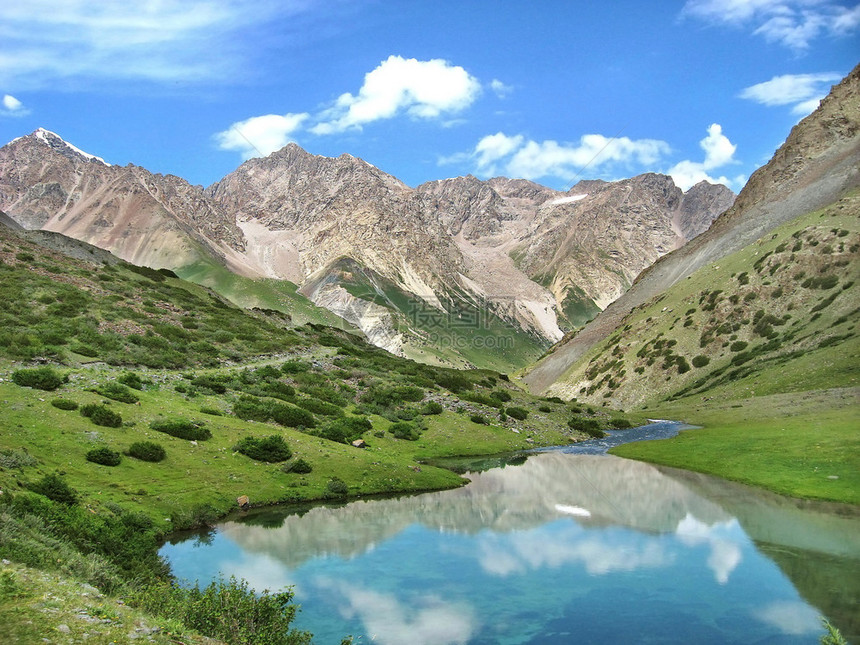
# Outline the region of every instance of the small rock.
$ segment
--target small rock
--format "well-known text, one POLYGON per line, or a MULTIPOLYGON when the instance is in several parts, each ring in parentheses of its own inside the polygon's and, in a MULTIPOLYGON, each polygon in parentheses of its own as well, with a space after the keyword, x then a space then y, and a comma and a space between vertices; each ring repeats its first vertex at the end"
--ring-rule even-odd
POLYGON ((64 624, 61 624, 56 627, 56 630, 62 633, 67 634, 71 632, 71 631, 68 625, 64 624))
POLYGON ((837 480, 840 478, 836 475, 831 475, 827 477, 827 479, 832 480, 837 480))

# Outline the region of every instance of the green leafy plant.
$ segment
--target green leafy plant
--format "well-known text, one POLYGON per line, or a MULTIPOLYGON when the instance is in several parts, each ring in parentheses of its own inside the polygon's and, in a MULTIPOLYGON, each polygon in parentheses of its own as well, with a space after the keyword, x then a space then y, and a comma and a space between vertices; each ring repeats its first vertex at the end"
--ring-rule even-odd
POLYGON ((512 406, 513 407, 508 407, 505 411, 508 416, 515 419, 520 420, 525 420, 528 416, 529 412, 525 409, 520 407, 512 406))
POLYGON ((24 387, 29 387, 46 391, 54 391, 69 380, 67 375, 62 375, 50 367, 44 366, 42 367, 16 370, 12 375, 12 379, 15 384, 24 387))
POLYGON ((86 460, 90 462, 111 467, 120 465, 122 459, 120 453, 113 450, 107 447, 100 447, 89 450, 86 455, 86 460))
POLYGON ((273 463, 286 461, 291 458, 292 452, 284 439, 281 435, 272 435, 262 438, 247 436, 240 439, 233 449, 238 452, 258 461, 273 463))
POLYGON ((166 450, 158 443, 150 441, 133 442, 129 447, 127 453, 130 456, 142 461, 151 462, 158 462, 163 461, 166 457, 166 450))
POLYGON ((95 404, 86 404, 79 409, 82 416, 89 418, 92 423, 104 427, 113 427, 117 428, 122 426, 122 419, 121 415, 103 405, 95 404))
POLYGON ((77 410, 79 406, 77 402, 71 400, 60 398, 51 400, 51 404, 52 406, 59 409, 69 411, 73 410, 77 410))
POLYGON ((150 424, 150 429, 160 432, 179 438, 189 440, 206 440, 211 438, 211 432, 202 421, 193 421, 175 418, 177 419, 154 420, 150 424))
POLYGON ((68 505, 76 505, 79 499, 79 494, 59 475, 55 473, 51 473, 44 476, 39 480, 29 486, 30 490, 44 496, 53 501, 68 505))

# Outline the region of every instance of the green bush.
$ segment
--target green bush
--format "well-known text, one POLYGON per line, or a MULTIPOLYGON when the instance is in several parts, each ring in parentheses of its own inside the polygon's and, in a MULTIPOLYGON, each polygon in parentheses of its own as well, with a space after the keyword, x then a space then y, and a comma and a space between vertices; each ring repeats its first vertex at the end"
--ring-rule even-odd
POLYGON ((36 368, 15 370, 12 375, 12 379, 15 384, 24 387, 29 387, 46 391, 53 391, 69 381, 68 376, 60 374, 50 367, 44 366, 36 368))
POLYGON ((202 421, 193 421, 175 418, 176 419, 155 420, 150 423, 150 428, 155 431, 164 433, 177 438, 189 440, 206 440, 211 438, 211 432, 202 421))
POLYGON ((440 414, 444 411, 444 407, 440 403, 436 401, 428 401, 425 405, 421 407, 420 412, 423 415, 427 416, 432 415, 436 415, 440 414))
POLYGON ((271 435, 263 438, 248 436, 241 438, 238 443, 234 446, 234 450, 251 458, 257 461, 272 463, 276 463, 286 461, 291 458, 292 452, 282 436, 278 435, 271 435))
POLYGON ((389 428, 389 432, 396 438, 404 440, 415 441, 420 437, 420 433, 417 428, 413 424, 406 422, 398 422, 393 424, 389 428))
POLYGON ((503 402, 509 402, 512 398, 511 394, 506 391, 502 390, 493 390, 489 396, 498 401, 503 402))
POLYGON ((223 381, 218 379, 215 377, 207 375, 202 375, 196 377, 191 380, 191 384, 197 387, 206 389, 216 394, 224 394, 227 390, 227 388, 223 381))
POLYGON ((474 423, 482 425, 489 425, 489 421, 485 416, 478 414, 474 414, 470 416, 470 420, 474 423))
POLYGON ((272 404, 271 418, 278 424, 288 427, 303 428, 312 428, 316 427, 316 420, 312 414, 306 410, 289 404, 272 404))
POLYGON ((66 399, 59 398, 51 400, 51 404, 52 406, 62 410, 77 410, 79 406, 77 402, 66 399))
POLYGON ((95 392, 105 397, 122 403, 133 404, 138 402, 139 398, 127 386, 117 382, 111 382, 95 388, 95 392))
POLYGON ((326 424, 318 433, 321 437, 341 443, 349 443, 359 438, 366 432, 372 429, 372 424, 366 417, 345 417, 333 420, 326 424))
POLYGON ((508 407, 505 411, 508 416, 518 420, 525 420, 528 416, 529 412, 526 409, 518 407, 508 407))
POLYGON ((602 429, 598 420, 593 418, 587 418, 576 416, 568 420, 568 425, 571 429, 583 432, 598 439, 607 435, 602 429))
POLYGON ((28 487, 31 490, 52 500, 67 505, 73 505, 77 504, 79 497, 78 493, 66 483, 64 479, 59 475, 55 473, 51 473, 44 476, 38 481, 28 487))
POLYGON ((710 358, 706 356, 702 355, 696 355, 692 360, 692 364, 694 367, 699 368, 706 366, 710 363, 710 358))
POLYGON ((229 643, 253 643, 263 645, 304 645, 312 642, 310 633, 289 629, 296 613, 296 607, 292 604, 293 594, 291 590, 271 593, 267 590, 260 593, 250 589, 247 582, 232 577, 227 581, 220 579, 201 589, 197 586, 186 588, 162 582, 135 591, 129 598, 129 603, 150 613, 180 622, 187 628, 212 638, 229 643))
POLYGON ((744 350, 748 346, 748 342, 740 340, 731 343, 729 349, 733 352, 738 352, 744 350))
POLYGON ((294 461, 284 465, 282 469, 283 472, 297 474, 307 474, 311 473, 313 469, 311 464, 302 458, 299 458, 294 461))
POLYGON ((166 457, 166 451, 161 445, 151 441, 143 441, 132 443, 129 447, 127 453, 130 456, 142 461, 151 462, 158 462, 163 461, 166 457))
POLYGON ((344 410, 340 407, 315 398, 303 398, 295 400, 296 405, 312 413, 324 416, 340 416, 344 415, 344 410))
POLYGON ((281 371, 285 374, 296 374, 309 371, 310 365, 305 362, 297 360, 288 360, 281 367, 281 371))
POLYGON ((95 404, 86 404, 79 409, 82 416, 89 418, 92 423, 104 427, 112 427, 117 428, 122 426, 122 419, 121 415, 103 405, 95 404))
POLYGON ((346 496, 348 493, 348 487, 344 481, 336 476, 329 479, 326 487, 326 491, 329 495, 338 496, 346 496))
POLYGON ((7 469, 20 469, 26 467, 33 466, 38 464, 38 460, 32 456, 24 449, 21 450, 13 449, 0 450, 0 468, 7 469))
POLYGON ((99 447, 88 451, 86 455, 86 460, 93 463, 108 466, 118 466, 121 462, 121 457, 120 453, 105 447, 99 447))
POLYGON ((144 382, 139 375, 133 372, 125 372, 117 378, 118 382, 130 388, 137 390, 143 390, 144 386, 144 382))

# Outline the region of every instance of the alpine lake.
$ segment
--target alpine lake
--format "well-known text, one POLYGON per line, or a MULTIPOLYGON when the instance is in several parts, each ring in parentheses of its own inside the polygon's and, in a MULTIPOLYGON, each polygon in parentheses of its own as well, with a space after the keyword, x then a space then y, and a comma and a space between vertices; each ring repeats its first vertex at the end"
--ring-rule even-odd
POLYGON ((673 435, 682 425, 660 422, 575 445, 523 454, 446 464, 472 481, 460 489, 411 496, 255 510, 228 520, 208 532, 176 535, 161 550, 178 579, 205 584, 219 576, 244 578, 257 590, 294 587, 295 601, 302 606, 293 627, 313 632, 315 644, 339 644, 345 635, 354 635, 355 642, 387 645, 629 643, 818 643, 825 617, 852 643, 860 643, 860 508, 796 500, 703 475, 622 459, 606 454, 611 444, 673 435))

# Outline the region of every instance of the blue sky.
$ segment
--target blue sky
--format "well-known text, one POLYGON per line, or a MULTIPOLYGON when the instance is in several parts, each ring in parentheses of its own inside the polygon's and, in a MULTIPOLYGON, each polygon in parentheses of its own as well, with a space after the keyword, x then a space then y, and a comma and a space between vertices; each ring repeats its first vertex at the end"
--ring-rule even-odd
POLYGON ((132 163, 208 186, 246 160, 294 141, 313 154, 336 156, 348 151, 413 186, 426 181, 471 173, 483 178, 499 175, 525 177, 560 190, 583 178, 617 179, 648 171, 670 173, 684 190, 706 176, 739 190, 751 172, 766 162, 791 129, 860 59, 860 3, 831 0, 546 1, 534 0, 258 0, 151 0, 147 1, 29 0, 0 5, 0 143, 45 127, 80 148, 117 165, 132 163))

